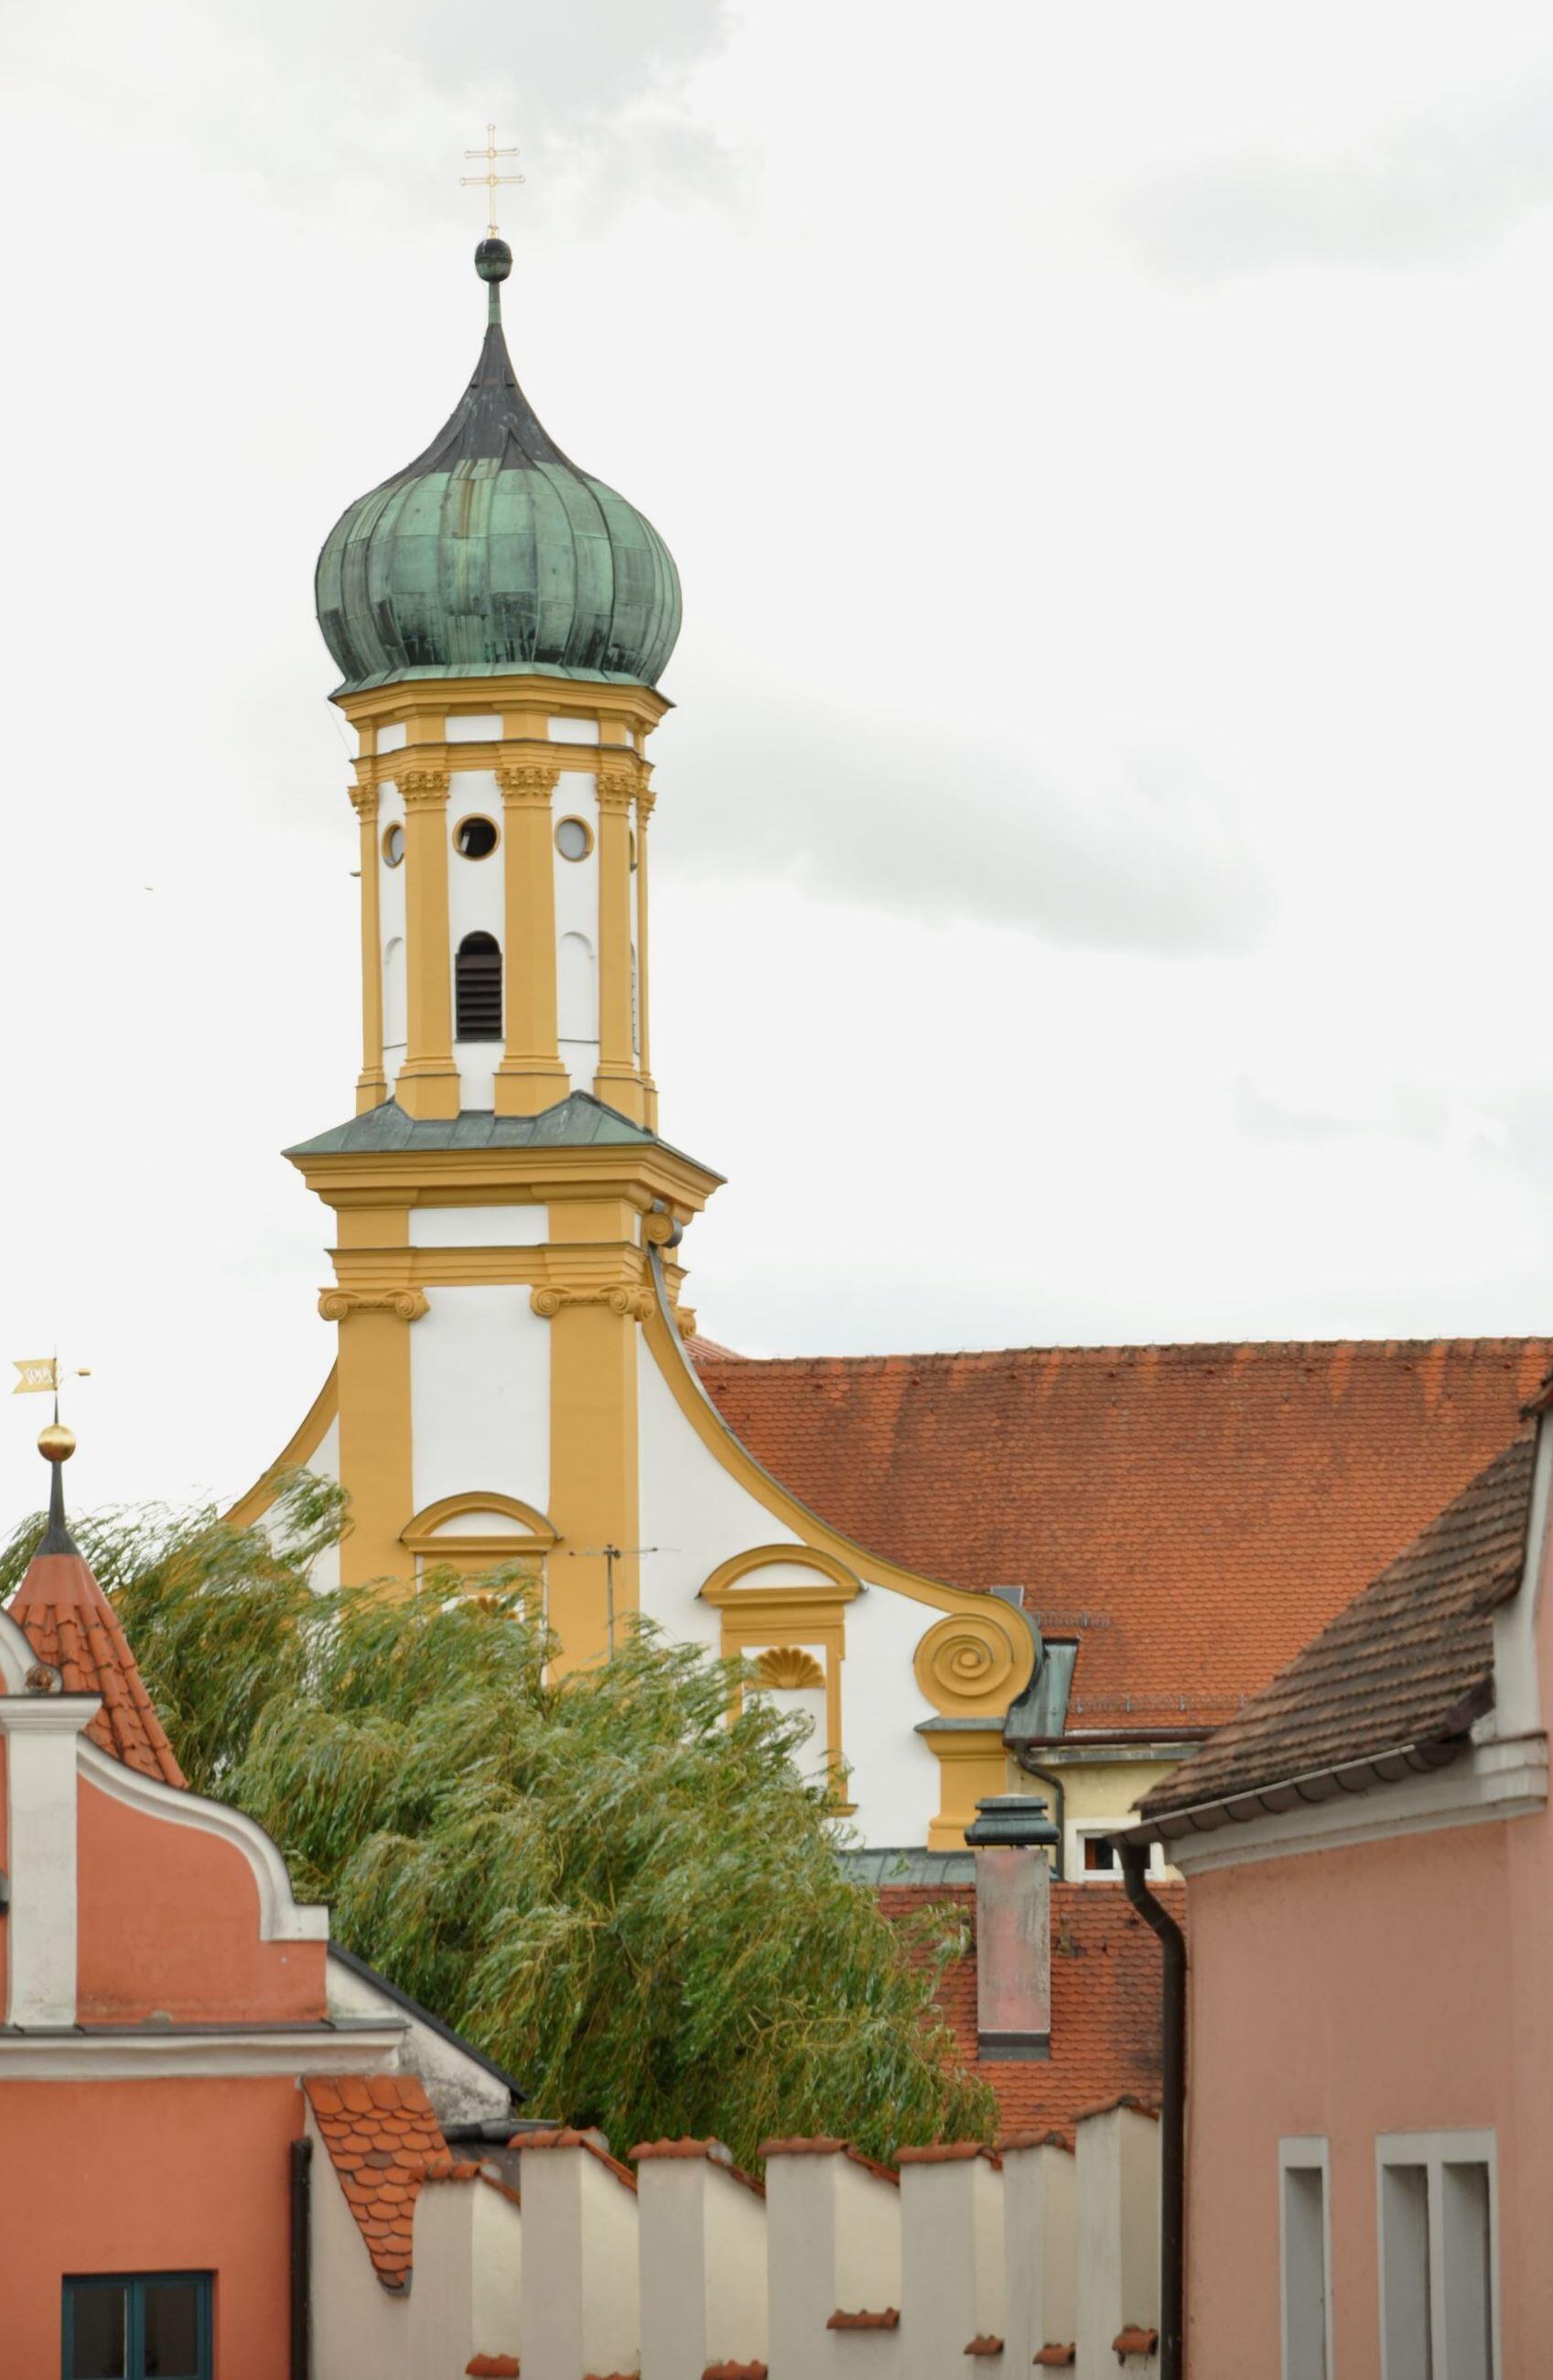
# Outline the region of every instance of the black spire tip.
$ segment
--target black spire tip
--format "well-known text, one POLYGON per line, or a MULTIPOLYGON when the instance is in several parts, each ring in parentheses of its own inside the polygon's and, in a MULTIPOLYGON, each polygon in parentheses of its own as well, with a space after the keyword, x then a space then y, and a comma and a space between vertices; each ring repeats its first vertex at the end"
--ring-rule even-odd
POLYGON ((475 251, 475 264, 478 275, 488 283, 498 283, 508 277, 512 270, 513 255, 509 244, 493 235, 481 241, 475 251))
POLYGON ((67 1524, 63 1489, 63 1463, 74 1447, 74 1439, 55 1423, 52 1431, 45 1431, 40 1443, 52 1472, 47 1527, 35 1551, 46 1555, 79 1555, 79 1549, 67 1524))

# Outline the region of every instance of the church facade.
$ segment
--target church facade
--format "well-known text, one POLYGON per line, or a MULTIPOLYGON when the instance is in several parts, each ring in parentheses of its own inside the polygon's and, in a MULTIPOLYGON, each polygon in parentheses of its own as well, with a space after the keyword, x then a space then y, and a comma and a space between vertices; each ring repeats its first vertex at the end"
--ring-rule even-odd
POLYGON ((306 1465, 346 1488, 352 1524, 338 1558, 346 1583, 514 1563, 530 1571, 565 1665, 597 1662, 638 1613, 676 1637, 753 1663, 753 1688, 813 1719, 810 1755, 870 1846, 954 1850, 979 1798, 1020 1787, 1055 1796, 1071 1873, 1106 1875, 1108 1830, 1508 1439, 1553 1350, 1535 1340, 1420 1348, 1058 1351, 803 1366, 748 1362, 699 1339, 685 1296, 684 1240, 721 1177, 661 1135, 650 1050, 649 748, 681 611, 673 560, 647 519, 555 446, 516 383, 499 314, 511 253, 492 237, 476 251, 489 317, 476 372, 448 423, 414 464, 347 508, 319 559, 318 619, 343 678, 334 698, 355 735, 361 905, 361 1064, 353 1115, 286 1153, 331 1216, 334 1275, 319 1304, 337 1340, 335 1366, 298 1431, 233 1516, 261 1521, 286 1471, 306 1465), (1247 1547, 1272 1577, 1265 1609, 1244 1611, 1247 1547))

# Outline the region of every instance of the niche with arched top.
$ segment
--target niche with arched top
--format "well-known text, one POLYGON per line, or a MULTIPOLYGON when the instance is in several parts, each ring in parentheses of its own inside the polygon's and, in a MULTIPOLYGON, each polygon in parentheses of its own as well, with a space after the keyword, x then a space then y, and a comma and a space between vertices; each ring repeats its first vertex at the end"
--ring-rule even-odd
POLYGON ((407 1018, 406 949, 403 938, 396 936, 387 941, 383 954, 382 991, 383 1002, 383 1038, 386 1049, 403 1046, 406 1038, 407 1018))
POLYGON ((559 946, 559 1036, 565 1040, 596 1041, 599 1034, 597 978, 593 947, 587 935, 568 931, 561 936, 559 946))
POLYGON ((466 934, 457 950, 455 967, 455 1037, 459 1041, 501 1040, 503 1028, 502 953, 494 937, 481 930, 466 934))

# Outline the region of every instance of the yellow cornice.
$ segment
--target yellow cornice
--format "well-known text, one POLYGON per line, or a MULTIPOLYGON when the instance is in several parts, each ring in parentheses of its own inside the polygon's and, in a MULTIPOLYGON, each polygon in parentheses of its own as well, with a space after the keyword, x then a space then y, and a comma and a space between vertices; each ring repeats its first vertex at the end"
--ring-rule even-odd
POLYGON ((807 1545, 774 1543, 746 1550, 727 1560, 712 1572, 699 1590, 700 1599, 715 1605, 733 1604, 769 1608, 794 1602, 829 1604, 851 1602, 862 1590, 862 1583, 854 1569, 830 1553, 807 1545), (741 1587, 740 1580, 780 1562, 807 1565, 812 1573, 819 1573, 824 1583, 813 1575, 803 1579, 773 1582, 762 1587, 741 1587))
POLYGON ((498 1492, 467 1491, 440 1500, 415 1514, 401 1533, 401 1542, 414 1553, 432 1558, 440 1551, 465 1554, 505 1549, 516 1556, 548 1552, 558 1541, 558 1533, 548 1516, 520 1500, 498 1492), (491 1531, 465 1533, 448 1525, 471 1513, 498 1513, 518 1524, 522 1535, 504 1536, 491 1531))
POLYGON ((698 1211, 724 1177, 659 1144, 616 1142, 576 1148, 414 1149, 289 1156, 309 1187, 328 1204, 406 1206, 420 1204, 545 1202, 619 1196, 644 1213, 661 1199, 685 1220, 698 1211))
POLYGON ((361 692, 339 692, 331 698, 358 730, 460 711, 510 716, 526 712, 572 716, 638 725, 650 732, 673 706, 665 697, 639 684, 610 684, 526 674, 486 677, 404 680, 361 692))

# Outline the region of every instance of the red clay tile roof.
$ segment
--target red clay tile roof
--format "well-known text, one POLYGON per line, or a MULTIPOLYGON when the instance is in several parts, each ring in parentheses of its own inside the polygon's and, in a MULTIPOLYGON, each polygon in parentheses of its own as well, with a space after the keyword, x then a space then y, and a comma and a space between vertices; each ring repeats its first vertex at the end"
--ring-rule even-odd
POLYGON ((1159 2334, 1157 2329, 1130 2325, 1118 2334, 1112 2343, 1113 2350, 1121 2357, 1131 2354, 1152 2356, 1158 2349, 1159 2334))
POLYGON ((698 1374, 725 1420, 764 1467, 819 1514, 866 1548, 949 1583, 975 1588, 1016 1585, 1048 1633, 1080 1637, 1068 1726, 1094 1730, 1216 1724, 1260 1686, 1518 1432, 1521 1409, 1553 1365, 1553 1341, 1539 1339, 1199 1345, 758 1361, 697 1348, 698 1374))
POLYGON ((1410 1746, 1458 1738, 1492 1700, 1492 1607, 1517 1585, 1524 1557, 1535 1440, 1526 1433, 1497 1458, 1255 1698, 1192 1758, 1141 1799, 1139 1810, 1146 1818, 1285 1783, 1410 1746))
POLYGON ((149 1695, 114 1608, 79 1551, 35 1553, 7 1610, 24 1633, 38 1660, 61 1672, 66 1693, 99 1694, 103 1705, 85 1731, 100 1748, 142 1774, 181 1789, 187 1782, 149 1695))
MULTIPOLYGON (((1132 1909, 1119 1885, 1052 1881, 1050 1916, 1051 1966, 1050 2057, 1039 2061, 979 2060, 977 2054, 976 1946, 945 1972, 939 2002, 964 2059, 997 2094, 1006 2146, 1021 2136, 1056 2134, 1069 2146, 1077 2118, 1125 2095, 1157 2102, 1160 2080, 1160 1948, 1157 1937, 1132 1909)), ((877 1897, 885 1914, 902 1916, 932 1904, 953 1904, 974 1926, 975 1888, 917 1885, 881 1887, 877 1897)), ((1179 1923, 1184 1919, 1185 1888, 1178 1883, 1156 1886, 1158 1897, 1179 1923)))
POLYGON ((837 2309, 827 2318, 827 2330, 837 2331, 892 2330, 898 2327, 900 2320, 899 2309, 886 2308, 879 2311, 859 2310, 851 2312, 837 2309))
POLYGON ((1037 2366, 1052 2367, 1071 2366, 1075 2362, 1075 2345, 1049 2342, 1036 2353, 1032 2361, 1037 2366))
POLYGON ((466 2365, 466 2374, 473 2380, 519 2380, 520 2363, 517 2358, 506 2354, 491 2355, 477 2352, 466 2365))
POLYGON ((1001 2337, 987 2335, 977 2335, 966 2346, 964 2350, 965 2355, 971 2357, 1000 2357, 1004 2351, 1004 2339, 1001 2337))
POLYGON ((316 2124, 351 2212, 360 2228, 379 2280, 385 2289, 397 2292, 408 2288, 412 2263, 414 2210, 420 2188, 427 2179, 458 2179, 423 2084, 414 2075, 392 2074, 370 2077, 304 2078, 304 2086, 316 2124), (448 2168, 429 2176, 431 2165, 448 2168))
POLYGON ((762 2361, 741 2362, 725 2361, 704 2367, 700 2380, 768 2380, 768 2365, 762 2361))
POLYGON ((758 2145, 758 2154, 763 2161, 780 2155, 843 2155, 880 2180, 898 2187, 899 2176, 894 2168, 870 2157, 846 2141, 827 2136, 795 2137, 764 2139, 758 2145))

